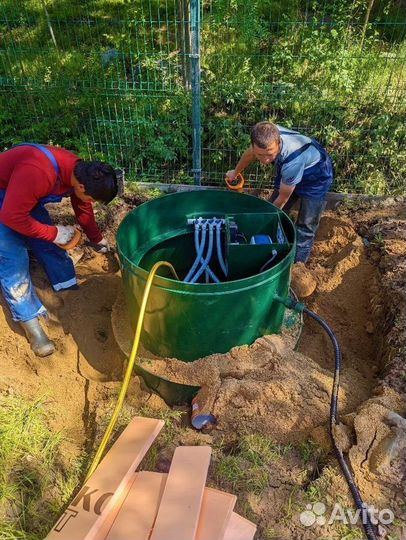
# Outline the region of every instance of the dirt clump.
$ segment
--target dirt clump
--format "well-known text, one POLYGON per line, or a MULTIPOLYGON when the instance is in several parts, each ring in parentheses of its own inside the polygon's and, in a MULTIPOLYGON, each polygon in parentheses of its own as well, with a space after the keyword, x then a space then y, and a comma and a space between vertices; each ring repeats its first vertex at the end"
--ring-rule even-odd
POLYGON ((307 268, 304 263, 299 263, 294 264, 292 268, 291 280, 291 285, 293 289, 299 298, 304 298, 309 296, 316 290, 317 282, 310 271, 307 268))

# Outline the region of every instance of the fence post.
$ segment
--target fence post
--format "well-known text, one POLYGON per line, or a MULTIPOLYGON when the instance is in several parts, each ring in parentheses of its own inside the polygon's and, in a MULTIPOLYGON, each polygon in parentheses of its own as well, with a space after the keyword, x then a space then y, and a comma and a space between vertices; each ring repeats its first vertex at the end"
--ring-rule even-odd
POLYGON ((201 93, 200 66, 200 0, 191 0, 191 68, 192 90, 192 122, 193 166, 192 170, 195 184, 200 186, 201 182, 201 93))

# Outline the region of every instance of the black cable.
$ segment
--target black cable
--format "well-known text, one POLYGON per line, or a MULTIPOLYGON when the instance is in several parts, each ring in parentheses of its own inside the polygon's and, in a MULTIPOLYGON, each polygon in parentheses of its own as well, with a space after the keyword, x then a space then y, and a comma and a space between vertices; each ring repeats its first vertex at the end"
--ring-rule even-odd
POLYGON ((363 501, 361 495, 348 465, 346 462, 343 454, 336 442, 334 434, 334 428, 337 423, 338 409, 338 400, 339 380, 342 357, 341 350, 336 336, 328 324, 322 318, 312 311, 302 305, 302 311, 321 325, 328 335, 333 345, 335 358, 335 365, 333 385, 330 406, 330 434, 335 454, 351 491, 355 504, 360 511, 362 518, 365 514, 365 524, 363 520, 364 529, 366 533, 368 540, 378 540, 375 528, 371 522, 367 507, 363 501))

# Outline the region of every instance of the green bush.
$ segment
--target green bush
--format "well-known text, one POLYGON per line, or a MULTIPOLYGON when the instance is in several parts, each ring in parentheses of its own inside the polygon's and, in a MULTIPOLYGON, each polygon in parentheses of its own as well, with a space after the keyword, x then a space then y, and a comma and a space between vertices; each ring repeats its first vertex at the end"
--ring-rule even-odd
MULTIPOLYGON (((259 120, 268 118, 317 138, 326 145, 334 159, 337 178, 335 189, 378 194, 403 192, 402 178, 406 168, 403 88, 405 80, 403 61, 405 51, 404 28, 399 0, 376 0, 367 22, 365 2, 344 0, 303 2, 274 0, 204 0, 203 5, 202 42, 202 113, 203 178, 206 183, 221 182, 226 170, 233 166, 248 142, 249 127, 259 120)), ((184 17, 178 8, 188 0, 171 3, 154 0, 140 0, 134 3, 110 0, 93 3, 47 1, 48 19, 40 0, 25 0, 16 10, 14 1, 5 0, 0 11, 0 30, 4 36, 3 61, 0 66, 0 144, 4 147, 26 140, 63 145, 88 157, 105 159, 126 169, 128 178, 167 181, 190 181, 192 135, 190 82, 185 74, 190 64, 181 21, 184 17), (48 21, 51 25, 57 46, 52 41, 48 21)), ((272 175, 271 170, 254 167, 252 177, 259 185, 269 185, 272 175)))

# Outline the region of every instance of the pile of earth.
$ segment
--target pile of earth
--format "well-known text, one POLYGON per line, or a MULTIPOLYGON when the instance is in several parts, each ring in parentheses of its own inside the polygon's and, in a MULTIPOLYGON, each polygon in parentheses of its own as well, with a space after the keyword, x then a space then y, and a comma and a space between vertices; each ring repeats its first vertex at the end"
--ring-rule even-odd
MULTIPOLYGON (((327 212, 323 217, 309 266, 317 282, 317 289, 306 301, 307 305, 330 323, 337 335, 343 351, 343 365, 339 406, 340 424, 337 435, 353 469, 364 499, 370 504, 393 510, 398 520, 390 534, 401 537, 404 471, 402 446, 405 440, 402 419, 404 404, 404 272, 405 266, 404 207, 393 200, 389 205, 347 205, 337 212, 327 212)), ((332 527, 304 528, 293 515, 293 508, 303 508, 318 488, 326 501, 339 499, 349 507, 353 505, 347 486, 332 455, 328 434, 329 404, 333 373, 332 346, 325 334, 313 320, 306 320, 298 352, 281 338, 265 336, 249 346, 238 347, 223 355, 214 355, 189 365, 177 361, 152 359, 149 367, 176 379, 202 385, 201 402, 218 420, 217 428, 208 435, 192 431, 185 414, 172 441, 162 438, 157 444, 157 470, 166 470, 176 444, 213 444, 216 459, 234 455, 236 445, 247 432, 271 437, 279 444, 300 444, 310 436, 324 452, 325 457, 314 465, 303 461, 295 447, 272 464, 269 471, 269 485, 259 494, 248 485, 239 486, 239 512, 259 523, 259 537, 277 538, 322 537, 339 538, 341 533, 332 527)), ((80 290, 54 294, 40 266, 33 262, 32 275, 38 293, 50 312, 46 330, 57 345, 57 353, 46 359, 35 358, 19 326, 11 320, 4 300, 0 299, 0 392, 6 396, 21 395, 25 397, 48 396, 45 405, 50 427, 66 434, 63 460, 68 468, 71 458, 93 452, 107 422, 119 390, 126 359, 116 342, 111 323, 111 316, 117 296, 122 294, 119 265, 115 254, 98 254, 82 245, 75 254, 80 290)), ((144 407, 161 416, 170 413, 169 407, 146 387, 138 377, 134 377, 127 398, 127 413, 136 414, 144 407)), ((109 211, 99 209, 98 218, 112 244, 119 220, 136 204, 128 198, 109 211)), ((210 484, 229 491, 235 489, 212 470, 210 474, 210 484)), ((59 222, 72 222, 70 210, 62 206, 55 211, 59 222)), ((123 321, 121 340, 132 338, 123 321)), ((140 356, 150 358, 145 350, 140 356)))

